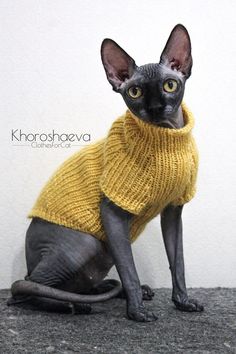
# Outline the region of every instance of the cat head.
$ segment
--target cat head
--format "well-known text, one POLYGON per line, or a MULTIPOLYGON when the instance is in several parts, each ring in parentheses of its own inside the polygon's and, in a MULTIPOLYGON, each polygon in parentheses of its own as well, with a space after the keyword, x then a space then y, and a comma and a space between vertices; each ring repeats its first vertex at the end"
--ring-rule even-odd
POLYGON ((110 39, 104 39, 101 48, 101 57, 108 80, 112 86, 114 91, 120 93, 130 111, 134 113, 137 117, 155 124, 169 118, 176 113, 181 103, 184 93, 185 83, 187 79, 191 74, 192 62, 190 37, 184 25, 178 24, 173 29, 162 52, 159 63, 149 64, 137 66, 134 61, 117 43, 110 39))

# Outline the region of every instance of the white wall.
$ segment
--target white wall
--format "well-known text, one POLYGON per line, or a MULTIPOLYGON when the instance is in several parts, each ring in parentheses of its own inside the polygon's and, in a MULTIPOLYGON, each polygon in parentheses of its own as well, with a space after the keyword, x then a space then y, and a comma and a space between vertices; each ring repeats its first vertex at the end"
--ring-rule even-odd
MULTIPOLYGON (((11 139, 11 129, 21 129, 25 132, 48 132, 54 129, 60 132, 90 132, 93 141, 105 135, 114 119, 126 109, 120 96, 114 93, 106 80, 100 57, 100 44, 104 37, 113 38, 135 58, 137 65, 157 61, 171 30, 178 23, 183 23, 189 31, 192 41, 194 66, 192 76, 186 86, 185 101, 192 110, 196 118, 195 135, 201 156, 197 195, 184 209, 184 241, 187 285, 193 287, 236 286, 236 187, 235 130, 236 126, 235 105, 236 80, 235 69, 236 48, 235 25, 236 2, 232 0, 218 1, 198 1, 182 0, 178 1, 154 0, 139 1, 127 0, 110 1, 106 0, 70 0, 34 0, 0 0, 1 31, 0 36, 1 104, 1 183, 0 288, 9 287, 12 281, 23 277, 26 271, 24 255, 24 237, 29 221, 26 216, 41 188, 58 165, 80 147, 65 149, 32 148, 28 146, 13 146, 11 139)), ((133 248, 141 281, 157 287, 171 285, 169 272, 158 219, 151 222, 133 248)))

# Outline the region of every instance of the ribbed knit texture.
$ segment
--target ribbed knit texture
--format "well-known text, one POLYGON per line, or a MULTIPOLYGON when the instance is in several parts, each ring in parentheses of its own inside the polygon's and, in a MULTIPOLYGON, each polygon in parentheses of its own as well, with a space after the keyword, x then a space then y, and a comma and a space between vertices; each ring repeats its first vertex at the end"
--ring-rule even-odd
POLYGON ((101 198, 105 195, 116 204, 134 214, 130 226, 131 243, 135 240, 150 220, 161 212, 163 208, 169 204, 181 205, 187 202, 194 196, 198 164, 198 154, 194 140, 191 133, 194 123, 193 116, 183 102, 182 107, 185 125, 179 129, 174 129, 159 127, 143 121, 135 116, 129 111, 114 121, 108 133, 107 137, 85 147, 73 155, 60 166, 43 189, 28 217, 39 217, 51 222, 89 233, 102 240, 106 238, 100 215, 100 206, 101 198))

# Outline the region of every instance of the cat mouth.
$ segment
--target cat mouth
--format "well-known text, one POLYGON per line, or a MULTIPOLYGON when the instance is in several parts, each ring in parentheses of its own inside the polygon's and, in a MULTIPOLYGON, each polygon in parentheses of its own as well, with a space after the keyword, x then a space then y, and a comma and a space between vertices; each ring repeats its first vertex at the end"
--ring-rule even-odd
POLYGON ((141 110, 140 114, 140 118, 141 118, 150 123, 150 124, 167 126, 168 124, 169 118, 173 110, 169 108, 161 106, 162 107, 159 106, 158 108, 154 109, 154 108, 147 110, 141 110))
POLYGON ((159 122, 164 121, 170 118, 168 117, 173 113, 173 109, 168 107, 164 107, 162 106, 155 109, 151 109, 150 112, 150 117, 151 117, 153 121, 159 122))

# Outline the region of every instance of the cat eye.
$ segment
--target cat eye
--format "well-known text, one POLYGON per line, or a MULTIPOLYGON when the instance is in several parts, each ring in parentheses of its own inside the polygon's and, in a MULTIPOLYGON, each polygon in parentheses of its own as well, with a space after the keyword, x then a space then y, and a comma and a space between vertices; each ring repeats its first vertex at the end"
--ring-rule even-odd
POLYGON ((141 95, 142 97, 142 91, 140 87, 136 86, 131 86, 128 90, 128 94, 131 98, 135 99, 140 97, 141 95))
POLYGON ((165 81, 163 87, 166 92, 170 93, 175 92, 178 86, 177 81, 172 79, 169 79, 165 81))

